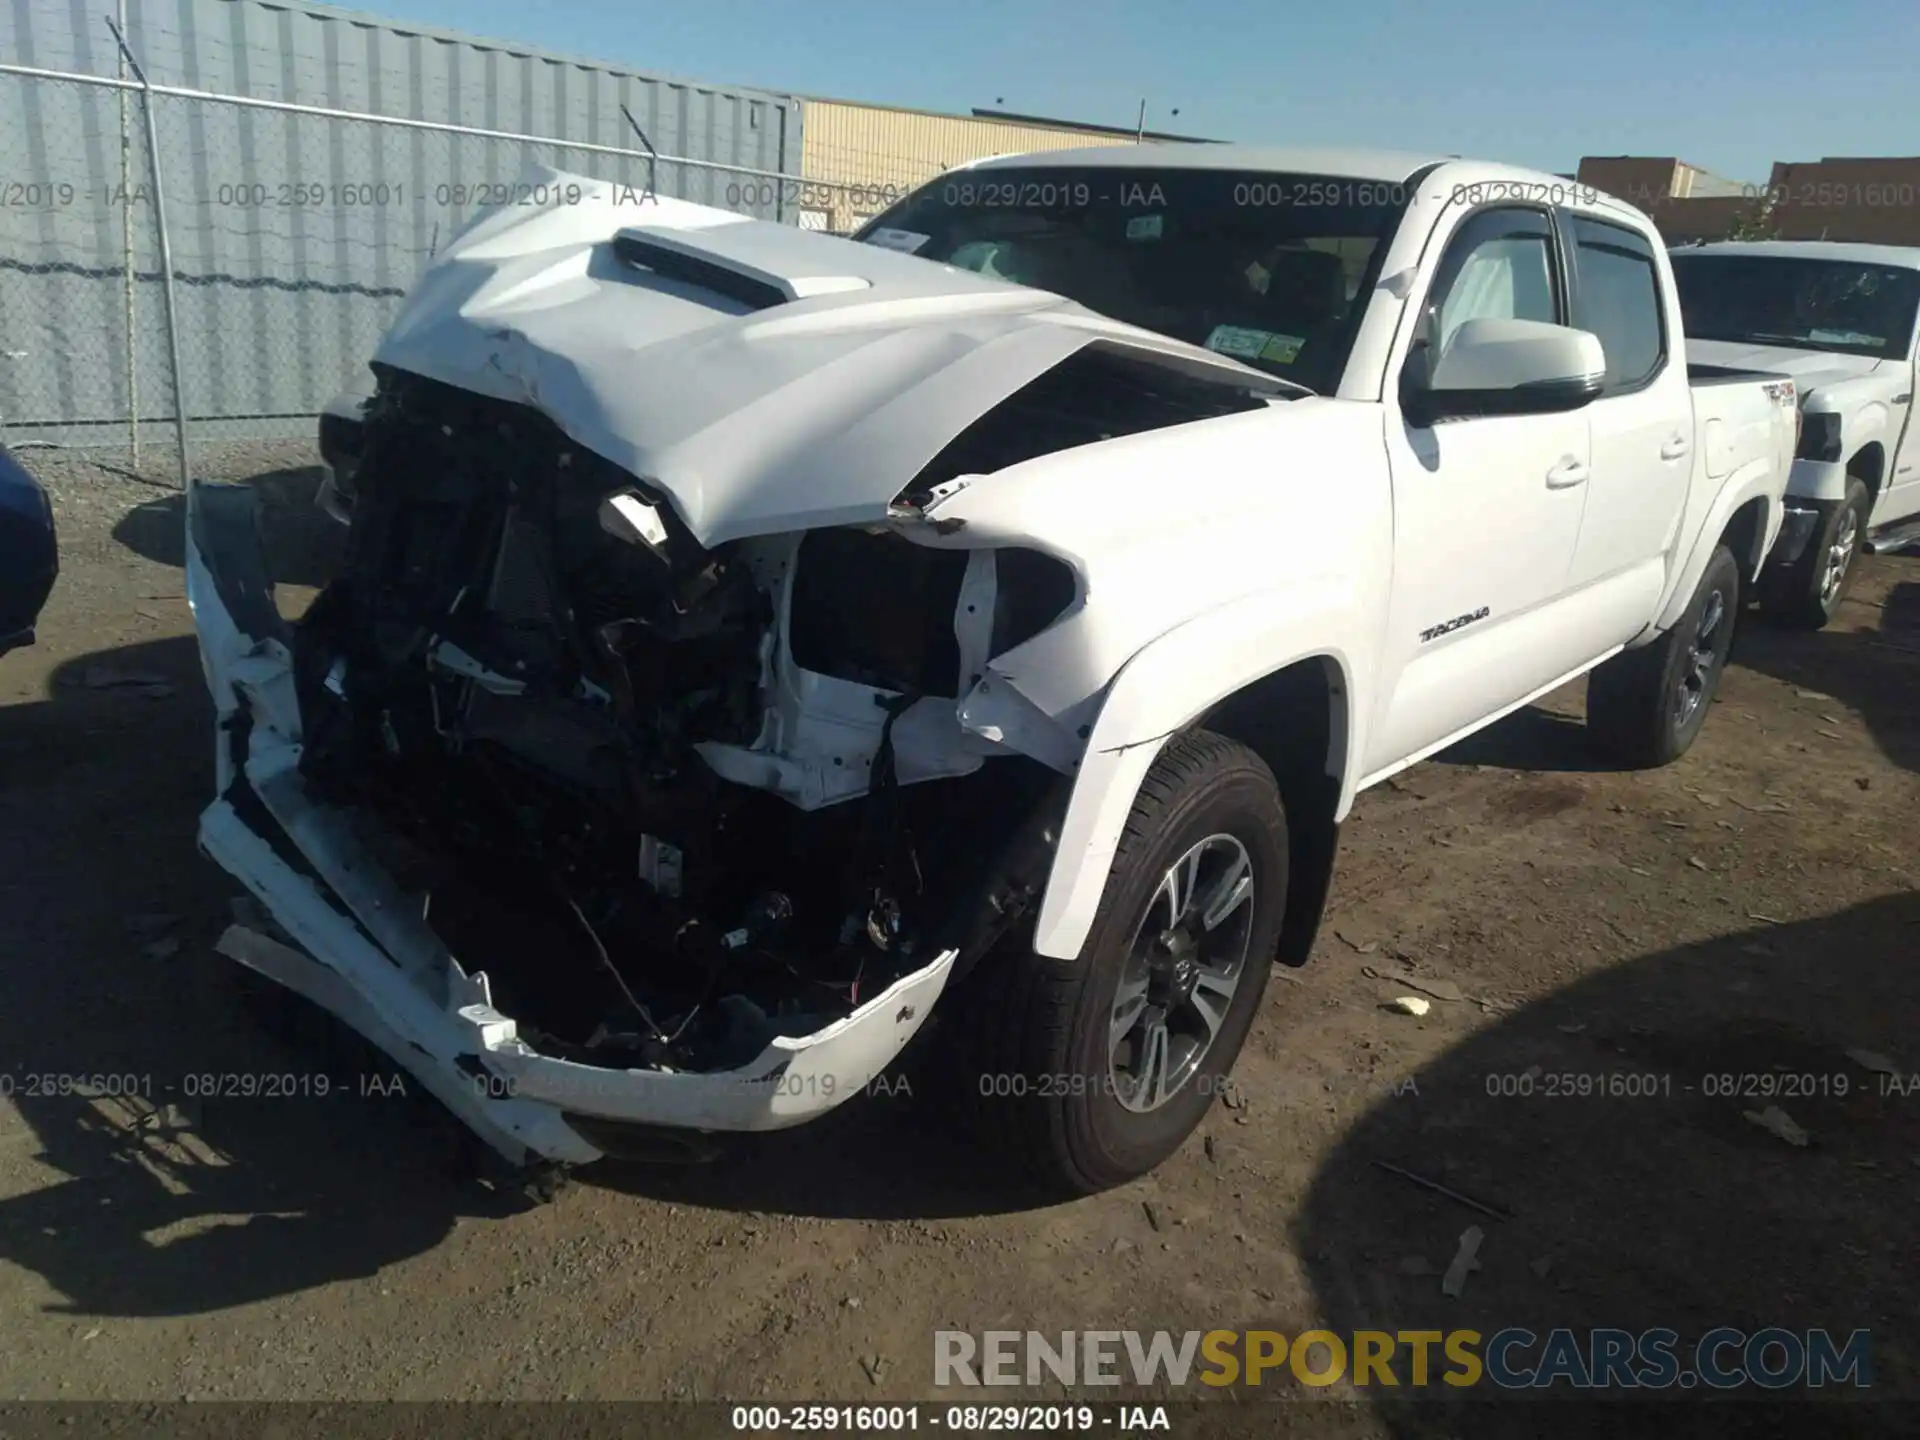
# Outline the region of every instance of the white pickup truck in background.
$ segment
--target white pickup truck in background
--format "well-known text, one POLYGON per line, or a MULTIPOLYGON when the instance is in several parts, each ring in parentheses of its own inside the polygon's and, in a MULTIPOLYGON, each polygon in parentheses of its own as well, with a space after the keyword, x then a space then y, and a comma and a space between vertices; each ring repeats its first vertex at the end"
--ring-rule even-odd
POLYGON ((1782 534, 1760 588, 1762 608, 1779 620, 1812 627, 1824 626, 1841 601, 1859 554, 1920 539, 1920 426, 1913 422, 1920 325, 1920 248, 1806 241, 1718 243, 1675 249, 1672 259, 1692 354, 1701 360, 1790 374, 1798 384, 1803 419, 1800 442, 1788 489, 1782 534))
POLYGON ((647 1136, 797 1125, 861 1092, 923 1027, 997 1152, 1069 1192, 1114 1185, 1157 1166, 1200 1122, 1254 1022, 1272 962, 1307 959, 1355 794, 1586 672, 1594 739, 1634 765, 1680 756, 1706 719, 1742 602, 1777 532, 1798 413, 1791 379, 1691 365, 1666 251, 1640 211, 1552 176, 1443 156, 1211 146, 1100 149, 980 162, 933 180, 849 241, 672 201, 623 206, 587 179, 577 206, 501 210, 464 231, 422 278, 378 352, 363 432, 333 445, 352 468, 348 566, 296 626, 273 607, 244 486, 190 490, 187 576, 220 731, 218 796, 202 818, 203 848, 267 904, 279 932, 229 935, 227 953, 343 1015, 509 1158, 578 1163, 647 1136))

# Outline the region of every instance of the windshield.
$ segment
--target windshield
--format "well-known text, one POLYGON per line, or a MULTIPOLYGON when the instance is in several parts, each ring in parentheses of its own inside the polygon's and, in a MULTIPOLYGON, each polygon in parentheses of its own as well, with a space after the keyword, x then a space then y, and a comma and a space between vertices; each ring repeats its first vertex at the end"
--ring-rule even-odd
POLYGON ((1108 167, 1040 167, 955 173, 929 183, 859 231, 857 239, 1060 294, 1111 318, 1205 347, 1323 393, 1337 386, 1381 254, 1411 194, 1406 184, 1275 173, 1108 167))
POLYGON ((1920 271, 1868 264, 1782 257, 1702 254, 1672 257, 1686 334, 1691 338, 1836 352, 1886 359, 1903 358, 1908 351, 1920 302, 1920 271))

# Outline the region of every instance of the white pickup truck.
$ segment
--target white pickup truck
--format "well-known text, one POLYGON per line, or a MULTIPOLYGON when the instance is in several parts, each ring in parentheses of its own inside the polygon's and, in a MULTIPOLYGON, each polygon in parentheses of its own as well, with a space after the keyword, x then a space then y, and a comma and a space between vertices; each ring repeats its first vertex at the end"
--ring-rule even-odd
POLYGON ((230 931, 222 950, 334 1011, 386 1049, 503 1155, 545 1167, 700 1133, 788 1127, 868 1090, 932 1016, 928 1062, 1005 1154, 1067 1192, 1109 1187, 1158 1165, 1197 1125, 1243 1044, 1273 963, 1307 959, 1354 794, 1587 671, 1594 738, 1635 764, 1678 757, 1706 718, 1742 601, 1776 534, 1797 419, 1792 381, 1720 370, 1691 375, 1666 252, 1639 211, 1550 176, 1438 156, 1201 146, 1107 149, 980 163, 933 181, 850 241, 663 200, 634 207, 585 179, 579 206, 500 210, 466 230, 422 278, 381 347, 355 460, 347 568, 294 626, 276 615, 244 488, 193 488, 187 578, 219 724, 219 794, 202 818, 202 847, 265 902, 275 926, 230 931))
POLYGON ((1913 422, 1920 329, 1920 248, 1802 241, 1714 243, 1675 250, 1673 265, 1691 352, 1698 359, 1783 373, 1797 380, 1803 417, 1800 442, 1790 478, 1782 534, 1758 589, 1763 609, 1780 621, 1818 628, 1829 620, 1842 599, 1860 553, 1920 540, 1920 426, 1913 422))

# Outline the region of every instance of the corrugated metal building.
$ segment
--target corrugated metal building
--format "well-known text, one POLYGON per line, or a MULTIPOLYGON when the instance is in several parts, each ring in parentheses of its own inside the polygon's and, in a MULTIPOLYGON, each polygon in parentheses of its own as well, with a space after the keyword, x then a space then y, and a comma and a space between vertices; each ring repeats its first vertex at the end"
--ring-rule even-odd
MULTIPOLYGON (((507 195, 511 180, 530 159, 693 200, 791 220, 789 187, 761 181, 800 172, 802 112, 791 96, 701 84, 286 0, 126 0, 127 40, 153 83, 577 143, 557 146, 166 96, 154 101, 181 315, 182 368, 189 413, 236 433, 273 433, 275 418, 311 416, 361 366, 423 262, 475 211, 493 202, 564 203, 564 196, 507 195), (707 164, 671 163, 593 153, 578 144, 644 150, 635 122, 658 154, 707 164)), ((135 405, 144 416, 170 416, 158 261, 138 104, 114 89, 0 73, 0 142, 10 189, 0 213, 0 426, 43 425, 72 441, 118 426, 135 405), (137 279, 127 296, 128 249, 137 279)), ((47 70, 116 77, 120 58, 103 17, 116 0, 18 0, 0 13, 0 61, 47 70)))
POLYGON ((965 161, 1006 154, 1147 142, 1201 142, 1200 138, 976 109, 969 116, 808 96, 804 101, 802 224, 844 233, 923 181, 965 161))

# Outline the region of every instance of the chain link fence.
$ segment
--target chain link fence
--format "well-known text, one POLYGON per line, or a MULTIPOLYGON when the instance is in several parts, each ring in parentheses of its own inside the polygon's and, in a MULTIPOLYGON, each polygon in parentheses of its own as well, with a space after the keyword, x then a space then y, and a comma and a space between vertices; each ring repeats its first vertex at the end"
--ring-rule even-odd
POLYGON ((421 271, 470 218, 498 204, 568 204, 564 188, 541 194, 514 183, 532 161, 613 184, 617 195, 675 197, 780 222, 845 233, 909 188, 891 163, 854 172, 886 178, 815 181, 760 168, 656 153, 637 117, 621 109, 614 119, 631 146, 591 143, 141 83, 137 56, 123 51, 124 76, 84 75, 0 63, 0 131, 24 143, 23 163, 0 191, 0 439, 13 447, 85 448, 97 459, 119 458, 145 473, 178 473, 183 439, 193 446, 311 436, 318 411, 356 379, 421 271), (163 243, 171 250, 170 322, 163 243))
POLYGON ((0 127, 18 164, 0 192, 0 436, 12 447, 77 447, 164 450, 177 446, 178 401, 173 388, 163 300, 163 276, 138 92, 63 81, 0 76, 0 127))

